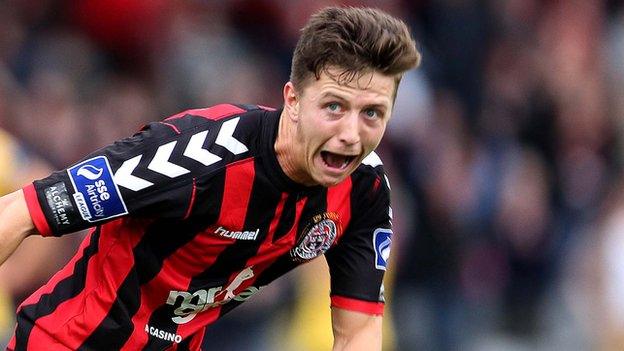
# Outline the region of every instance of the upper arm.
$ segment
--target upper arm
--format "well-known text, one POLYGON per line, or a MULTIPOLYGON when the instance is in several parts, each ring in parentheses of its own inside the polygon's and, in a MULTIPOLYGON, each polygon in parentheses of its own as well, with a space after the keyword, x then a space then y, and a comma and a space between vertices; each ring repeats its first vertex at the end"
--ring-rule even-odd
POLYGON ((382 340, 382 317, 379 315, 374 315, 357 312, 335 307, 332 307, 332 327, 334 335, 334 351, 363 350, 381 350, 382 340))

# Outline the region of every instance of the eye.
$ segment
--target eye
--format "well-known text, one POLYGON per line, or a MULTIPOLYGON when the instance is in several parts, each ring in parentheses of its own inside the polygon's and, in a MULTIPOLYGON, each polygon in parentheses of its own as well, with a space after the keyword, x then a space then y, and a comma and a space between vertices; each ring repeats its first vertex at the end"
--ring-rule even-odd
POLYGON ((364 112, 366 117, 369 119, 376 119, 380 117, 380 113, 375 109, 366 109, 364 112))
POLYGON ((333 102, 328 104, 327 104, 326 108, 331 112, 339 112, 341 107, 339 103, 333 102))

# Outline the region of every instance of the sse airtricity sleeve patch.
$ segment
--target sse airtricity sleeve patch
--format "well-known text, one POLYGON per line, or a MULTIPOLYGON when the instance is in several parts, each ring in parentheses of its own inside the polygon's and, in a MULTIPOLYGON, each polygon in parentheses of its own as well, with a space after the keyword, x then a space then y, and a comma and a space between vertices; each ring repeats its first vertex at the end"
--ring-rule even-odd
POLYGON ((108 160, 105 156, 98 156, 84 161, 66 170, 74 188, 73 196, 79 212, 82 218, 89 222, 95 222, 120 216, 128 213, 126 206, 117 186, 113 180, 112 172, 108 160))
POLYGON ((375 268, 381 270, 386 270, 388 258, 389 258, 392 240, 392 230, 384 228, 380 228, 375 230, 373 236, 373 241, 375 252, 375 268))

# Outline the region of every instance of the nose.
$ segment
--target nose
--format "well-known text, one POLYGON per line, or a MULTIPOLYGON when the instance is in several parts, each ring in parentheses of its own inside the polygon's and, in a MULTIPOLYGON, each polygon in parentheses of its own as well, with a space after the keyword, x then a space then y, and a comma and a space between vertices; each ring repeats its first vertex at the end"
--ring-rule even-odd
POLYGON ((360 133, 359 129, 360 125, 359 117, 357 113, 348 113, 342 117, 341 122, 339 125, 338 137, 341 143, 349 145, 357 144, 360 140, 360 133))

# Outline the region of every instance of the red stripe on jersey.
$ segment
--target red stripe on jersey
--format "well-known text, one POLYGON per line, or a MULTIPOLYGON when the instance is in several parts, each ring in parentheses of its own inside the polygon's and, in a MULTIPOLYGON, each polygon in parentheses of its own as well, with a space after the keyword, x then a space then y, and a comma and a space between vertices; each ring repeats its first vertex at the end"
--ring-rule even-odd
POLYGON ((349 224, 351 217, 351 200, 352 180, 350 176, 342 182, 335 186, 328 188, 327 193, 327 212, 335 212, 339 214, 340 222, 340 229, 338 230, 339 236, 337 237, 335 242, 337 242, 345 231, 349 224))
POLYGON ((381 179, 378 175, 375 179, 373 187, 373 192, 376 193, 378 191, 381 184, 381 179))
POLYGON ((185 220, 189 217, 191 213, 195 202, 196 194, 196 188, 197 190, 196 182, 196 178, 193 178, 193 184, 192 182, 193 187, 192 188, 192 192, 190 202, 186 213, 183 219, 185 220))
POLYGON ((179 135, 180 133, 179 129, 175 125, 168 123, 164 122, 160 122, 160 123, 168 126, 173 129, 176 133, 177 134, 179 135))
MULTIPOLYGON (((191 321, 187 323, 178 326, 177 334, 182 336, 183 340, 209 325, 214 323, 220 316, 221 305, 220 305, 216 307, 210 307, 205 311, 198 313, 196 317, 191 321)), ((199 342, 201 346, 201 339, 199 342)))
POLYGON ((199 109, 193 109, 187 110, 177 114, 165 119, 165 121, 180 118, 189 115, 198 116, 206 118, 212 120, 217 120, 236 114, 241 114, 247 111, 234 105, 226 104, 221 104, 215 106, 199 109))
MULTIPOLYGON (((288 232, 274 244, 280 247, 285 246, 285 250, 278 251, 273 255, 275 259, 280 255, 286 251, 290 250, 295 243, 297 238, 297 227, 304 207, 308 199, 309 198, 305 197, 296 202, 295 209, 295 217, 293 223, 293 225, 288 232)), ((272 222, 271 229, 271 237, 277 228, 277 220, 273 226, 272 222)), ((276 215, 275 219, 280 219, 276 215)))
POLYGON ((288 193, 282 193, 281 198, 276 208, 275 213, 271 222, 269 226, 269 232, 265 240, 262 244, 259 250, 260 252, 267 243, 271 243, 273 241, 273 237, 283 211, 284 205, 288 197, 288 193))
POLYGON ((344 309, 368 314, 379 315, 383 315, 384 308, 384 304, 380 302, 374 302, 366 301, 339 296, 333 295, 335 296, 331 296, 331 306, 344 309))
POLYGON ((134 265, 133 249, 140 239, 144 231, 145 221, 129 221, 125 219, 118 219, 101 227, 101 233, 98 252, 90 258, 87 269, 84 289, 75 297, 60 304, 52 314, 37 319, 28 341, 29 348, 52 343, 56 342, 55 335, 61 335, 65 345, 71 349, 78 349, 84 341, 98 326, 106 316, 116 298, 118 289, 134 265))
POLYGON ((16 344, 16 337, 15 333, 17 325, 14 329, 13 335, 9 342, 5 351, 14 351, 16 344))
POLYGON ((260 108, 268 111, 276 111, 276 109, 275 108, 262 105, 256 105, 260 108))
POLYGON ((205 328, 203 328, 194 335, 193 336, 191 341, 189 344, 189 349, 192 350, 200 350, 205 334, 205 328))
MULTIPOLYGON (((247 266, 254 266, 254 271, 256 277, 265 269, 281 256, 289 251, 296 242, 297 226, 304 206, 307 201, 307 198, 303 198, 296 203, 296 209, 294 223, 288 233, 274 243, 272 239, 277 228, 284 204, 288 194, 283 194, 269 229, 269 234, 258 250, 258 254, 250 259, 247 264, 247 266)), ((248 285, 253 285, 256 279, 252 279, 248 285)))
POLYGON ((250 158, 226 166, 225 183, 220 214, 217 222, 224 226, 228 230, 240 231, 243 228, 255 176, 254 159, 250 158))
POLYGON ((33 184, 31 183, 22 189, 31 218, 36 228, 42 236, 51 236, 52 232, 50 227, 48 224, 44 214, 42 210, 33 184))

